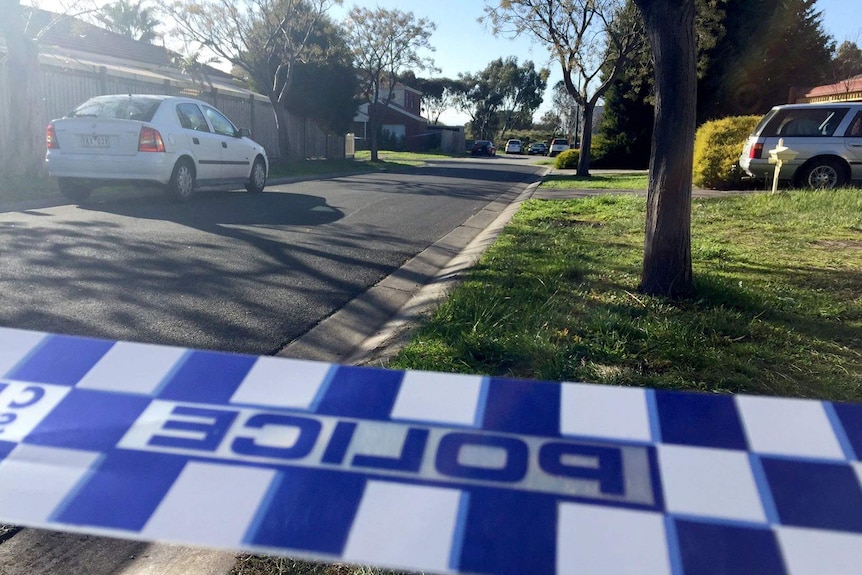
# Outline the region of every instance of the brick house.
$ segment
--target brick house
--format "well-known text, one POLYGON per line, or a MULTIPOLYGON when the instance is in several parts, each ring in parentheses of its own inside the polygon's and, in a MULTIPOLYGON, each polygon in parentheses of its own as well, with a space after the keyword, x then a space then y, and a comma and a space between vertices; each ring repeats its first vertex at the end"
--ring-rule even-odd
MULTIPOLYGON (((391 148, 410 151, 421 151, 428 148, 425 141, 428 137, 428 120, 421 116, 421 102, 422 92, 404 85, 398 84, 395 88, 393 97, 388 106, 377 103, 378 120, 382 130, 382 137, 379 142, 380 149, 391 148)), ((361 105, 354 119, 353 128, 358 148, 370 148, 370 130, 368 110, 371 103, 366 103, 361 105)))

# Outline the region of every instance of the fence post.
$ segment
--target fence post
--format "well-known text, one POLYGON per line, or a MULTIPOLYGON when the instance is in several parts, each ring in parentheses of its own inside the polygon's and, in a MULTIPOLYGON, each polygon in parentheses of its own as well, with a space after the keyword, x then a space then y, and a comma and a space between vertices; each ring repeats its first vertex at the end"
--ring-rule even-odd
POLYGON ((107 66, 100 66, 99 69, 98 79, 99 85, 99 90, 101 95, 107 95, 107 66))

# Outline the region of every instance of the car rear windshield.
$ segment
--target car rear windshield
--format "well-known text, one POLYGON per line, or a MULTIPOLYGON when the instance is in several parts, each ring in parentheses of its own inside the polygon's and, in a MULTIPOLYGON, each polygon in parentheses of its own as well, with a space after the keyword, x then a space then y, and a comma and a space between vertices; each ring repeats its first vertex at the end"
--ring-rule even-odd
POLYGON ((568 141, 564 139, 555 139, 552 141, 552 145, 568 145, 568 141))
POLYGON ((790 108, 774 110, 763 119, 754 134, 763 137, 825 137, 832 136, 850 108, 843 107, 817 107, 815 108, 790 108))
POLYGON ((162 100, 157 99, 131 96, 116 96, 114 97, 102 97, 91 99, 77 107, 68 117, 86 117, 108 119, 128 119, 148 122, 151 121, 162 100))

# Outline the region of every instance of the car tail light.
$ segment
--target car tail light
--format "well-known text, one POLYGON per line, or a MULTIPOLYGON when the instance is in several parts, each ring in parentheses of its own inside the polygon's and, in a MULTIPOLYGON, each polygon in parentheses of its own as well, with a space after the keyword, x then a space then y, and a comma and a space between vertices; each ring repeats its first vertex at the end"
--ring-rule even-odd
POLYGON ((750 147, 749 152, 749 159, 759 159, 762 157, 763 147, 763 142, 758 142, 760 143, 755 143, 750 147))
POLYGON ((59 145, 57 139, 54 126, 53 124, 48 124, 46 130, 46 143, 47 149, 59 149, 59 145))
POLYGON ((160 133, 154 128, 144 126, 141 129, 139 139, 138 152, 165 152, 165 147, 160 133))

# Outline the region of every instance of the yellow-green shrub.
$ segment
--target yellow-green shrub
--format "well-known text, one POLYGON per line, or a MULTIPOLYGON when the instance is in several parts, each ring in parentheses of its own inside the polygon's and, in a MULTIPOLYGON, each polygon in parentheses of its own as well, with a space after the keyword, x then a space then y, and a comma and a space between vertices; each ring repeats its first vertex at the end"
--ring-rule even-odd
POLYGON ((693 168, 693 182, 695 186, 711 189, 731 189, 740 186, 744 171, 737 165, 745 141, 760 120, 760 116, 737 116, 706 122, 696 131, 693 168))
POLYGON ((568 149, 561 152, 555 157, 555 169, 576 169, 579 161, 579 149, 568 149))

